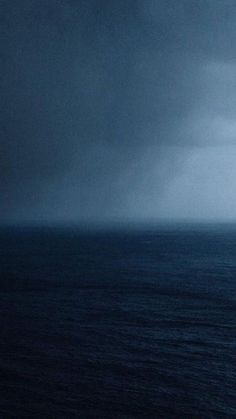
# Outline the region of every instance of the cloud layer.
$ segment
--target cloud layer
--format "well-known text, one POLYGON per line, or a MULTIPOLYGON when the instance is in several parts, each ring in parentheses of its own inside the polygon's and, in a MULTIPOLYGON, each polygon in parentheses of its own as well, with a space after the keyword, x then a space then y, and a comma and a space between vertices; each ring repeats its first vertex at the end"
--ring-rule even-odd
MULTIPOLYGON (((227 153, 231 156, 235 142, 236 62, 236 2, 219 0, 136 0, 116 1, 34 0, 10 1, 2 0, 1 5, 1 54, 3 68, 1 82, 1 178, 0 182, 1 196, 0 216, 2 220, 77 221, 94 219, 105 220, 116 218, 150 218, 167 215, 172 218, 179 217, 181 213, 197 218, 196 209, 190 202, 198 200, 202 219, 213 215, 224 218, 229 211, 223 210, 223 203, 216 212, 199 191, 191 201, 191 196, 202 178, 202 167, 208 165, 203 157, 207 154, 217 183, 218 166, 223 174, 218 187, 227 191, 228 180, 227 153), (189 176, 189 159, 195 161, 195 175, 189 176), (192 179, 191 187, 186 187, 184 177, 192 179), (221 162, 221 153, 224 158, 225 171, 221 162)), ((209 179, 213 176, 205 169, 205 181, 214 195, 209 179)), ((219 200, 212 198, 215 206, 219 200)), ((230 207, 233 216, 234 203, 230 207)), ((231 182, 229 190, 235 186, 231 182)), ((228 198, 233 199, 230 191, 228 198)))

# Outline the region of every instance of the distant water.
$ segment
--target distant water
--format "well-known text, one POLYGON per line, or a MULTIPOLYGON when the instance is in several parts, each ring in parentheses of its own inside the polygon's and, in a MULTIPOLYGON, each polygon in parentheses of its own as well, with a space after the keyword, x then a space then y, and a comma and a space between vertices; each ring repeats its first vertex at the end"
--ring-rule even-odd
POLYGON ((1 243, 0 256, 1 275, 0 284, 0 315, 1 321, 0 350, 0 418, 125 418, 236 418, 236 227, 186 227, 186 228, 81 232, 71 229, 1 229, 0 234, 1 243))

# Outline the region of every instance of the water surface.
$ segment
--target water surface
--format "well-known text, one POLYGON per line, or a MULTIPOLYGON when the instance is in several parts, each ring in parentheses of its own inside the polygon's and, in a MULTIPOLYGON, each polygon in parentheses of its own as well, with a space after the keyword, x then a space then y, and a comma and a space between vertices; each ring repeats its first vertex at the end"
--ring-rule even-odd
POLYGON ((95 231, 81 231, 71 228, 66 229, 32 228, 5 228, 0 231, 1 246, 0 253, 0 304, 1 326, 0 355, 0 416, 4 418, 13 417, 84 418, 227 418, 236 417, 236 229, 231 226, 188 227, 182 228, 142 229, 95 231))

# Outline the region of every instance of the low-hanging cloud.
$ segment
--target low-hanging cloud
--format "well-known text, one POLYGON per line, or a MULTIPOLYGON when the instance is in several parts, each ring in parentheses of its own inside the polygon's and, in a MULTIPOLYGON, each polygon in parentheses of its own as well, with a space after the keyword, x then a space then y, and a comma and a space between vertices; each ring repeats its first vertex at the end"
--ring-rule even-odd
MULTIPOLYGON (((220 146, 217 150, 234 145, 236 76, 234 70, 236 62, 236 5, 235 1, 207 0, 148 0, 144 2, 138 0, 114 1, 34 0, 12 1, 2 0, 1 5, 1 53, 3 66, 1 84, 1 177, 0 181, 1 195, 0 215, 2 220, 50 220, 75 221, 95 219, 103 220, 115 218, 150 218, 162 216, 164 211, 172 217, 179 216, 178 194, 171 200, 169 196, 171 188, 188 168, 188 158, 199 148, 220 146)), ((196 216, 190 205, 185 213, 196 216)), ((206 218, 210 211, 210 206, 206 206, 206 218)), ((203 207, 205 198, 199 195, 203 207)), ((219 209, 219 215, 225 213, 219 209)))

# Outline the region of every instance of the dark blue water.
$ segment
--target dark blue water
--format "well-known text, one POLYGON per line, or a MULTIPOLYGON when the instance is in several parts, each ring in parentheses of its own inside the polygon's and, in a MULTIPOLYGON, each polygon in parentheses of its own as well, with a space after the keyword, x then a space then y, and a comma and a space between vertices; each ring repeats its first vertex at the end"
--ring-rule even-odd
POLYGON ((188 228, 81 232, 71 229, 1 229, 0 234, 1 243, 0 258, 1 269, 0 294, 1 337, 0 342, 0 418, 74 418, 236 418, 236 229, 232 227, 197 227, 188 228))

